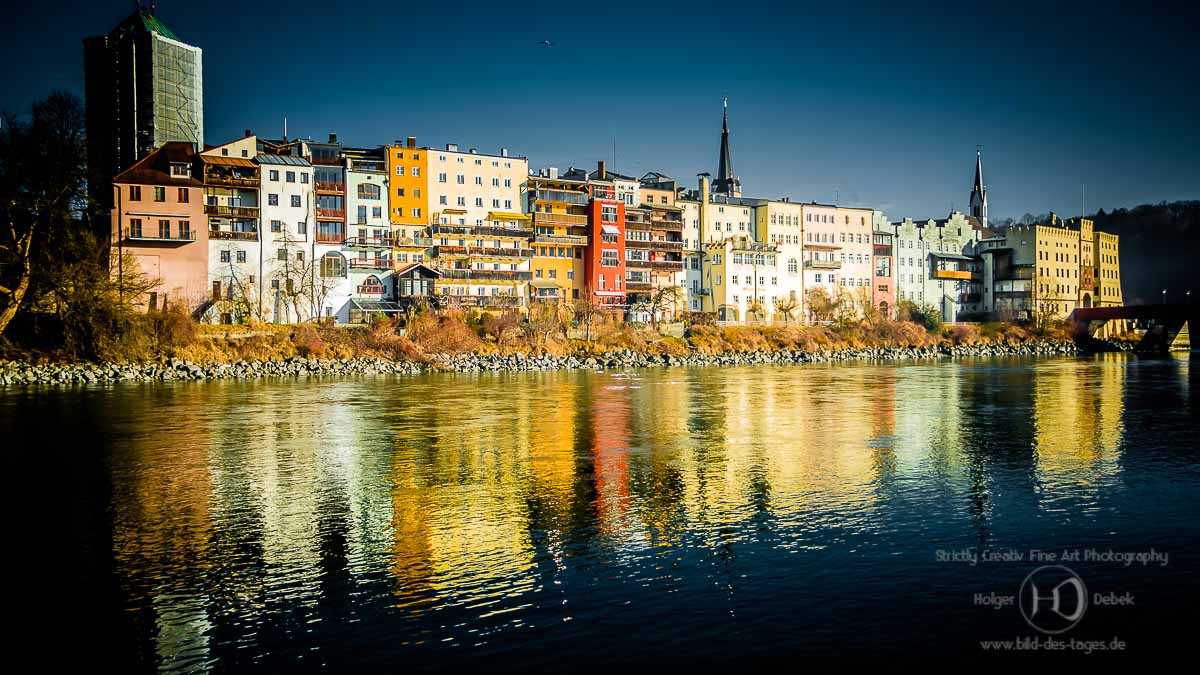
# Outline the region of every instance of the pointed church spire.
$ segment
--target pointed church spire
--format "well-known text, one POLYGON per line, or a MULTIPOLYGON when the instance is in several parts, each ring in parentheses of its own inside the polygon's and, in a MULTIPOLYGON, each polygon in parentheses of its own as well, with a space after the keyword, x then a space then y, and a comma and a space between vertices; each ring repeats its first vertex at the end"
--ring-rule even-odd
POLYGON ((984 227, 986 227, 988 218, 987 195, 986 187, 983 182, 982 173, 981 150, 981 146, 977 146, 977 161, 974 181, 970 197, 970 207, 971 215, 979 220, 984 227))
POLYGON ((733 170, 729 142, 728 115, 728 100, 725 96, 723 104, 723 119, 719 163, 716 178, 713 183, 713 192, 730 196, 741 196, 741 185, 733 170))

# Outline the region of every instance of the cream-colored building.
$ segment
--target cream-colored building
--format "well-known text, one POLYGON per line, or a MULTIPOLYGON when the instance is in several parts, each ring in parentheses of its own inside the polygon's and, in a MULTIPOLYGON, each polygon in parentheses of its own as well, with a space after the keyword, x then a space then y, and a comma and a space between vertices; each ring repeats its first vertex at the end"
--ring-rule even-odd
POLYGON ((529 216, 523 213, 522 188, 528 174, 528 159, 509 155, 504 147, 498 155, 481 154, 475 148, 462 153, 455 144, 447 144, 444 149, 426 149, 432 261, 441 273, 438 283, 439 292, 462 304, 491 308, 522 307, 527 293, 526 287, 531 278, 532 239, 533 232, 529 216))

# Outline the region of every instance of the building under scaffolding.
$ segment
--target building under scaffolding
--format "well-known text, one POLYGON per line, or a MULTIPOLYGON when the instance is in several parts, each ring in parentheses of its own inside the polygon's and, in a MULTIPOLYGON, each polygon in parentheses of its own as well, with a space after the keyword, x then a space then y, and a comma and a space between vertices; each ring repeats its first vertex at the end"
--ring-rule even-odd
POLYGON ((100 205, 111 207, 113 177, 155 149, 170 141, 193 142, 198 150, 203 150, 203 101, 202 50, 183 42, 154 16, 152 9, 138 9, 106 35, 84 39, 89 192, 100 205))

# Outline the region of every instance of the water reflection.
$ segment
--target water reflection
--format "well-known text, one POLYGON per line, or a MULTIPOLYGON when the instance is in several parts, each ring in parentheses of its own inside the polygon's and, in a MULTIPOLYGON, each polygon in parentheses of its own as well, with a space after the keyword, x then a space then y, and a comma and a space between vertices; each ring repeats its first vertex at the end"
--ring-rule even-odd
MULTIPOLYGON (((892 582, 888 564, 923 565, 930 541, 992 547, 1042 516, 1087 521, 1105 507, 1104 496, 1125 481, 1130 362, 1117 356, 1075 360, 829 366, 594 373, 455 375, 300 384, 218 383, 112 390, 102 426, 110 456, 112 556, 128 616, 141 640, 136 657, 167 672, 286 663, 337 664, 329 655, 349 643, 408 655, 498 649, 514 640, 538 639, 546 654, 579 637, 621 631, 632 649, 658 645, 773 617, 783 599, 794 604, 814 577, 835 585, 838 565, 854 564, 857 585, 886 590, 892 582), (667 627, 681 611, 697 618, 697 624, 667 627)), ((1186 370, 1176 403, 1188 406, 1186 370)))

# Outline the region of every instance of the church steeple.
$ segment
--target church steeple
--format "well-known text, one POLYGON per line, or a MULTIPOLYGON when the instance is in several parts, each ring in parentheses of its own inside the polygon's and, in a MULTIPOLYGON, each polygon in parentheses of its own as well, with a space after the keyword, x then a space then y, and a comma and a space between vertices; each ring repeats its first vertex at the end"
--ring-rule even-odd
POLYGON ((987 227, 988 216, 987 193, 986 187, 983 181, 982 172, 981 151, 977 146, 977 160, 974 181, 970 197, 970 207, 971 215, 979 220, 984 227, 987 227))
POLYGON ((719 161, 717 176, 713 183, 713 193, 736 197, 741 195, 741 186, 740 181, 733 172, 732 161, 729 145, 728 110, 728 101, 726 96, 724 104, 722 132, 719 161))

